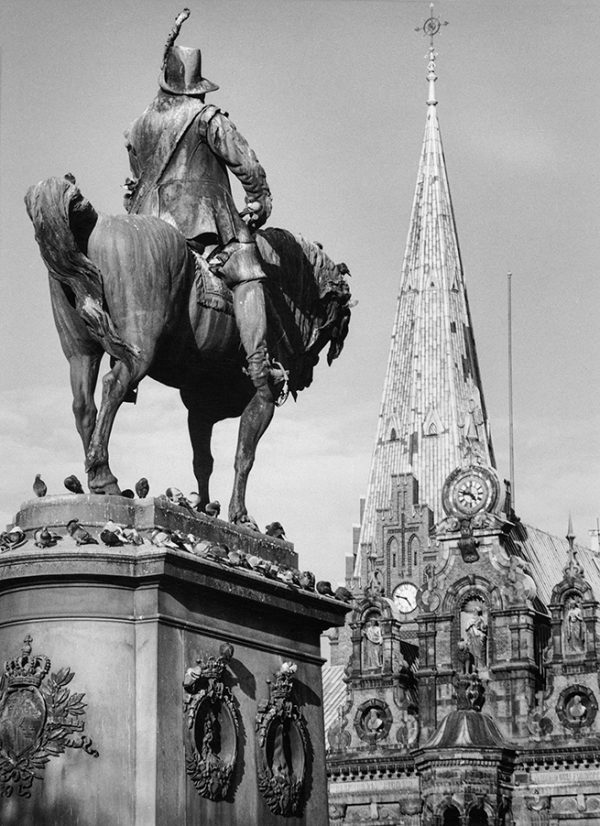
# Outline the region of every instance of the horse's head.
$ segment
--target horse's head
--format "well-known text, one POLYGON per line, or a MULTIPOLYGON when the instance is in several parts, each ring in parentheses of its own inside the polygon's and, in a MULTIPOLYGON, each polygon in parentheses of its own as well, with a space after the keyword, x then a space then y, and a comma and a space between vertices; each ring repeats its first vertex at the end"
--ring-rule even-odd
POLYGON ((318 361, 321 350, 329 344, 327 358, 329 365, 341 353, 348 330, 351 311, 350 291, 346 276, 350 274, 345 264, 336 265, 323 250, 322 246, 280 229, 270 228, 257 234, 257 241, 271 289, 271 317, 275 314, 274 324, 277 328, 272 337, 279 351, 276 357, 290 370, 290 386, 293 391, 301 390, 311 384, 313 369, 318 361))

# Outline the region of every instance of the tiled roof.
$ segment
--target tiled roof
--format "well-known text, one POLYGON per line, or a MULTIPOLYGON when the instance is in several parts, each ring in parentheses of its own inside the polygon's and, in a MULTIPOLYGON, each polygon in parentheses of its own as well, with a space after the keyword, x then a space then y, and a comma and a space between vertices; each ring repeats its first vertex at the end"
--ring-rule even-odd
MULTIPOLYGON (((553 588, 562 581, 564 569, 567 563, 568 542, 566 538, 560 538, 527 524, 523 524, 525 539, 519 539, 519 543, 523 548, 524 553, 532 569, 532 575, 538 587, 538 595, 545 604, 549 603, 553 588)), ((589 583, 596 596, 600 601, 600 555, 585 547, 575 544, 578 559, 584 571, 584 577, 589 583)))
POLYGON ((328 664, 322 668, 323 688, 323 698, 324 712, 325 734, 327 732, 334 721, 336 720, 338 708, 346 701, 347 693, 347 686, 343 679, 344 675, 345 666, 332 666, 328 664))

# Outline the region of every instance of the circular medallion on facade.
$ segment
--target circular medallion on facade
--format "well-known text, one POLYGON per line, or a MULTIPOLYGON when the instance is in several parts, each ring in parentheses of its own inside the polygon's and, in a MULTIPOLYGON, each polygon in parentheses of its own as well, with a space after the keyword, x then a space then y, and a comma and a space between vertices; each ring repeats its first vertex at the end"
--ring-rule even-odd
POLYGON ((500 502, 500 483, 496 473, 492 468, 474 465, 468 467, 456 468, 446 479, 442 493, 442 503, 445 511, 449 516, 469 517, 481 512, 494 512, 498 509, 500 502))
POLYGON ((598 704, 594 693, 586 686, 579 684, 575 684, 564 689, 559 696, 556 708, 557 715, 562 724, 574 731, 591 726, 598 711, 598 704))
POLYGON ((395 606, 401 614, 408 614, 414 611, 417 607, 417 586, 411 582, 402 582, 394 590, 392 595, 395 606))
POLYGON ((392 715, 388 705, 375 697, 364 702, 357 710, 354 721, 355 730, 360 738, 365 741, 373 743, 386 737, 389 732, 392 722, 392 715))

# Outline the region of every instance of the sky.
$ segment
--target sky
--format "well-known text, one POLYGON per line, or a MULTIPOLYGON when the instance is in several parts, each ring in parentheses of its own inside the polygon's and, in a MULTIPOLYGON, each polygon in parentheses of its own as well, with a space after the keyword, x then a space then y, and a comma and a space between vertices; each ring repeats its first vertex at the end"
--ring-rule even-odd
MULTIPOLYGON (((202 48, 204 74, 222 87, 210 100, 227 111, 266 168, 274 205, 270 222, 320 242, 334 260, 348 263, 355 306, 344 353, 330 368, 322 358, 312 386, 279 410, 259 447, 248 490, 248 509, 261 526, 278 519, 300 555, 300 567, 314 570, 318 578, 341 582, 368 477, 426 114, 427 39, 416 30, 429 15, 429 3, 418 0, 190 0, 191 12, 177 43, 202 48)), ((507 272, 512 271, 516 506, 522 520, 563 536, 571 512, 578 541, 586 545, 600 515, 598 263, 600 259, 598 153, 600 134, 597 43, 600 37, 600 4, 595 0, 444 0, 434 10, 448 24, 436 38, 438 111, 485 394, 500 475, 508 476, 507 272)), ((52 320, 46 275, 22 201, 29 184, 72 171, 84 195, 103 213, 121 213, 121 185, 129 171, 122 133, 154 97, 164 43, 181 6, 160 0, 62 0, 27 2, 3 0, 0 10, 1 68, 0 109, 0 268, 3 296, 0 335, 0 525, 11 523, 22 502, 30 498, 34 475, 41 472, 51 494, 63 492, 62 479, 73 472, 84 480, 83 451, 73 423, 67 367, 52 320)), ((173 485, 187 492, 195 489, 184 409, 177 392, 146 379, 140 387, 138 404, 120 409, 111 441, 111 464, 123 488, 146 475, 155 496, 173 485)), ((216 459, 211 494, 226 506, 230 494, 237 422, 219 424, 212 449, 216 459)))

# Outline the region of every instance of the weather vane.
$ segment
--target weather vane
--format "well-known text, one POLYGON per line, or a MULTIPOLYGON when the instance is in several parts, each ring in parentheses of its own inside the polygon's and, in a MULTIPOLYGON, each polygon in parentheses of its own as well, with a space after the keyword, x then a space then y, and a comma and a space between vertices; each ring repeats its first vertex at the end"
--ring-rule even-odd
POLYGON ((417 32, 422 31, 424 35, 430 37, 430 49, 433 49, 434 42, 433 39, 436 34, 438 34, 442 26, 448 25, 448 21, 442 22, 439 17, 434 17, 434 4, 430 3, 430 16, 425 21, 422 26, 415 29, 417 32))
POLYGON ((434 46, 434 36, 439 33, 442 26, 448 25, 448 21, 442 22, 439 17, 434 17, 434 6, 432 2, 430 5, 430 15, 424 22, 422 26, 415 29, 417 32, 422 31, 424 35, 429 37, 429 47, 428 54, 425 56, 428 61, 428 73, 427 78, 429 82, 429 93, 428 104, 436 105, 435 89, 436 73, 436 63, 437 53, 434 46))

